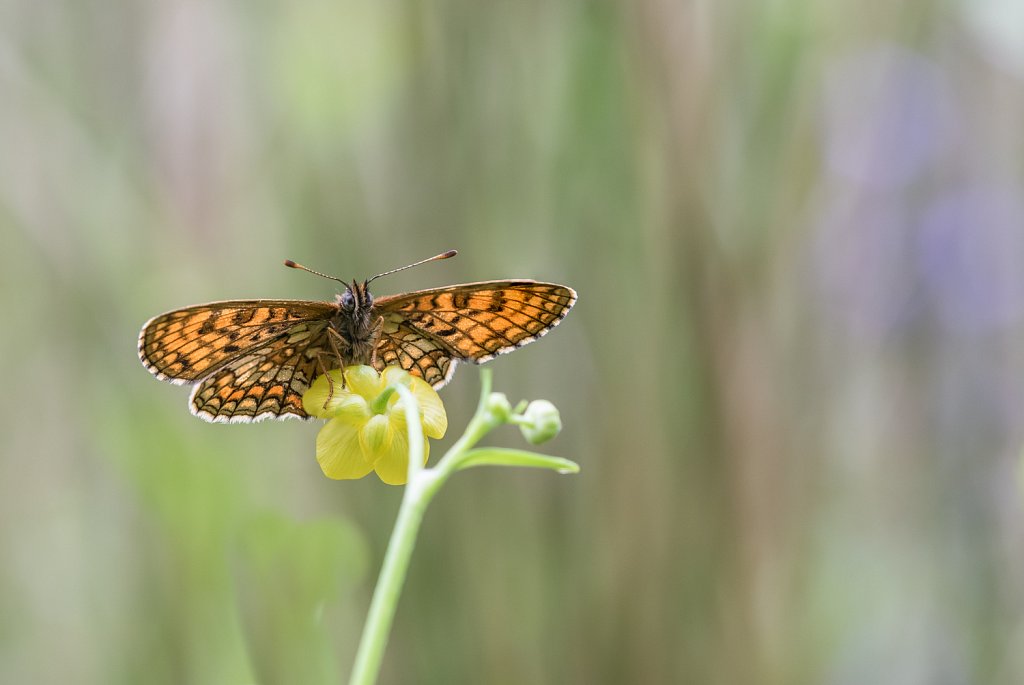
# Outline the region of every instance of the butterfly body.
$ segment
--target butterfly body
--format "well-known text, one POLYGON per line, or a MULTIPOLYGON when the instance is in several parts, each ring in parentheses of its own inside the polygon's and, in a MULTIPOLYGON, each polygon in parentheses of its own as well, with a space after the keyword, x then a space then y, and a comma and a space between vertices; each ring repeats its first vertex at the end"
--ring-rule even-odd
POLYGON ((541 337, 559 323, 576 301, 576 292, 565 286, 528 280, 506 280, 464 284, 377 298, 370 294, 367 281, 354 281, 332 302, 293 300, 238 300, 208 303, 171 311, 151 319, 143 326, 139 340, 139 356, 144 366, 159 379, 178 384, 194 384, 190 406, 194 415, 211 422, 249 422, 272 418, 309 418, 302 406, 302 395, 316 376, 330 369, 357 364, 371 365, 379 370, 395 363, 439 389, 451 379, 458 361, 480 364, 541 337))
POLYGON ((339 366, 347 366, 357 364, 370 365, 373 361, 373 355, 379 336, 379 314, 375 314, 373 306, 373 298, 368 289, 368 282, 353 281, 344 292, 336 296, 337 313, 330 318, 328 335, 339 345, 332 350, 339 361, 339 366))

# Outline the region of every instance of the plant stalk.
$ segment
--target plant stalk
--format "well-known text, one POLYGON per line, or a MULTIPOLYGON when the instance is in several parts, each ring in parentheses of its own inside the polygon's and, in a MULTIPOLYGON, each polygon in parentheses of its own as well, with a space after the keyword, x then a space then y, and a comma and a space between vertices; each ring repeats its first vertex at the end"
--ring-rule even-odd
POLYGON ((487 415, 484 402, 490 393, 491 379, 489 369, 482 372, 482 389, 480 402, 467 430, 432 469, 423 468, 423 438, 417 402, 410 390, 399 384, 392 386, 401 397, 406 414, 410 452, 409 476, 394 529, 390 539, 372 599, 349 681, 350 685, 373 685, 377 679, 399 599, 424 513, 429 502, 447 479, 459 466, 461 459, 494 425, 487 415))

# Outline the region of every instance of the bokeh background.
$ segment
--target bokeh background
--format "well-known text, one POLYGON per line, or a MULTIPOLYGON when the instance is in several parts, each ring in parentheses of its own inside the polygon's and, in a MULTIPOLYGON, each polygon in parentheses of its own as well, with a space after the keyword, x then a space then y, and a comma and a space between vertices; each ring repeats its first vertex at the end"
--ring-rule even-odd
MULTIPOLYGON (((1024 419, 1024 13, 1016 0, 471 1, 6 0, 0 3, 0 379, 0 681, 11 683, 334 683, 347 673, 401 492, 376 481, 329 482, 314 461, 315 424, 206 425, 187 414, 187 390, 155 382, 136 360, 137 329, 153 314, 200 301, 249 297, 331 299, 334 284, 281 267, 286 256, 346 278, 364 277, 455 247, 460 258, 382 279, 378 295, 471 280, 524 276, 569 284, 581 293, 575 311, 544 341, 492 362, 497 388, 514 399, 546 397, 562 408, 565 432, 545 449, 580 462, 580 476, 483 468, 458 474, 429 510, 384 664, 382 683, 1014 684, 1024 682, 1024 530, 1019 457, 1024 419)), ((471 416, 479 371, 463 366, 444 395, 453 427, 438 455, 471 416)), ((501 430, 493 443, 522 445, 514 429, 501 430)))

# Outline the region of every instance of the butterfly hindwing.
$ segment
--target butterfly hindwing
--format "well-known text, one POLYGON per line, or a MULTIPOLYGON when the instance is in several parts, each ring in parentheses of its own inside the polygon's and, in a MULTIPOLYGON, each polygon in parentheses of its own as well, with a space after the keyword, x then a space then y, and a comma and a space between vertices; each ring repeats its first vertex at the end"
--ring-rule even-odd
POLYGON ((450 380, 456 365, 452 352, 447 345, 407 324, 401 313, 384 313, 381 336, 376 349, 376 369, 381 372, 388 365, 397 364, 414 375, 421 377, 435 388, 440 388, 450 380))
POLYGON ((197 416, 211 422, 245 422, 258 421, 268 418, 309 418, 302 406, 302 396, 321 369, 319 355, 327 351, 325 326, 317 324, 298 324, 291 330, 291 343, 286 337, 236 358, 196 385, 191 397, 191 411, 197 416), (308 329, 310 335, 296 340, 302 329, 308 329))

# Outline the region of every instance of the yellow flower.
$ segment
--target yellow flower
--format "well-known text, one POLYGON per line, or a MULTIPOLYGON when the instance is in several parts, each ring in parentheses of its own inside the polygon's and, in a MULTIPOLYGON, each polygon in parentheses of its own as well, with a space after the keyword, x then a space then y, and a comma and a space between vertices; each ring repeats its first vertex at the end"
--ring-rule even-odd
MULTIPOLYGON (((447 428, 447 417, 439 396, 429 384, 396 366, 389 366, 380 375, 370 366, 353 366, 328 372, 333 382, 333 395, 326 376, 318 376, 303 397, 304 410, 312 416, 330 419, 317 436, 317 458, 325 475, 334 479, 359 479, 374 470, 384 483, 400 486, 407 481, 409 452, 406 416, 398 393, 388 388, 398 382, 409 388, 418 402, 424 438, 442 438, 447 428), (345 381, 343 389, 342 372, 345 381)), ((429 453, 429 443, 424 439, 424 463, 429 453)))

